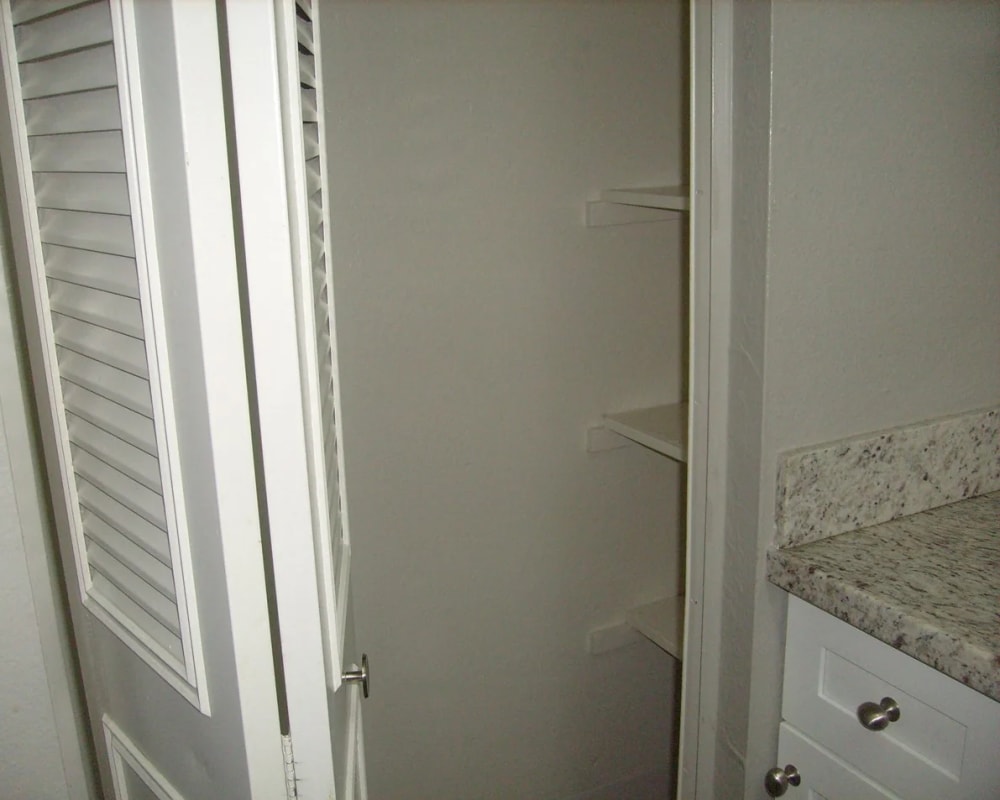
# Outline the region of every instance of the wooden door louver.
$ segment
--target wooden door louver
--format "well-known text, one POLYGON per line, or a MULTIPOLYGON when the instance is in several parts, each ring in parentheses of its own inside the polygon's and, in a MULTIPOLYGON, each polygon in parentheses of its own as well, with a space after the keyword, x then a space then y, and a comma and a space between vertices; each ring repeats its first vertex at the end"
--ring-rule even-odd
POLYGON ((327 203, 328 185, 324 131, 322 77, 317 7, 312 0, 285 0, 278 18, 281 62, 290 216, 295 261, 297 265, 298 314, 300 319, 300 352, 305 382, 305 414, 309 428, 315 543, 328 683, 335 690, 341 681, 350 562, 350 552, 341 445, 340 404, 331 267, 328 244, 329 216, 327 203))
POLYGON ((3 0, 3 54, 9 104, 14 119, 21 200, 28 229, 31 275, 47 373, 46 377, 84 604, 135 652, 192 703, 209 713, 193 590, 181 485, 171 454, 176 451, 160 298, 134 26, 129 0, 3 0))

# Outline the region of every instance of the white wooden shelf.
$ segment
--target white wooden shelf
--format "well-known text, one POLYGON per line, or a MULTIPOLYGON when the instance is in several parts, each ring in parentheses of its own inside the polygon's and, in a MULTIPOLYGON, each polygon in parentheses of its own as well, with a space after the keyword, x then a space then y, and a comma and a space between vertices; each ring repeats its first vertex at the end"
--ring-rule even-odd
POLYGON ((689 188, 685 185, 672 186, 644 187, 614 189, 604 190, 599 194, 602 201, 634 206, 681 211, 688 210, 690 206, 689 195, 689 188))
POLYGON ((626 620, 633 628, 653 642, 670 655, 679 660, 682 658, 683 646, 683 629, 685 606, 685 598, 681 596, 667 598, 632 609, 626 613, 626 620))
POLYGON ((605 415, 604 420, 606 428, 616 433, 677 461, 686 462, 687 454, 686 450, 687 440, 688 412, 687 403, 678 403, 605 415))

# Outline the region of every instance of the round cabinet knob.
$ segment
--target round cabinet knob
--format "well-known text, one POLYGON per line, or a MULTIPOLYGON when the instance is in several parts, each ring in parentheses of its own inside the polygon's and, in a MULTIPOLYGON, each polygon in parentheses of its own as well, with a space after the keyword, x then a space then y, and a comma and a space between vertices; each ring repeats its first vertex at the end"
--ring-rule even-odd
POLYGON ((361 667, 362 668, 342 673, 342 681, 345 683, 361 683, 364 698, 369 698, 369 667, 367 654, 362 654, 361 667))
POLYGON ((783 769, 777 767, 773 768, 766 773, 764 781, 765 790, 770 797, 780 797, 785 794, 789 786, 799 786, 801 782, 801 777, 796 767, 789 764, 783 769))
POLYGON ((890 697, 884 697, 879 703, 871 702, 862 703, 857 710, 857 716, 862 726, 871 731, 882 731, 891 723, 900 720, 900 708, 894 699, 890 697))

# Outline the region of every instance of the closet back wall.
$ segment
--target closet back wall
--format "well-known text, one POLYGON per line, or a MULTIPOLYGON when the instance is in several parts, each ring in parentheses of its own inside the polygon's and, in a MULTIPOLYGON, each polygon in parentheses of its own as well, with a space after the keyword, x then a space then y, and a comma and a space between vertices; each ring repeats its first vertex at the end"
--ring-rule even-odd
POLYGON ((636 446, 588 455, 583 434, 605 411, 682 399, 686 324, 682 221, 587 229, 582 206, 601 187, 681 182, 685 174, 686 18, 682 2, 328 2, 323 23, 335 269, 358 640, 372 658, 373 692, 364 709, 371 796, 385 800, 499 798, 651 797, 669 790, 676 733, 677 664, 648 642, 595 657, 585 653, 586 632, 632 605, 679 589, 681 466, 636 446))

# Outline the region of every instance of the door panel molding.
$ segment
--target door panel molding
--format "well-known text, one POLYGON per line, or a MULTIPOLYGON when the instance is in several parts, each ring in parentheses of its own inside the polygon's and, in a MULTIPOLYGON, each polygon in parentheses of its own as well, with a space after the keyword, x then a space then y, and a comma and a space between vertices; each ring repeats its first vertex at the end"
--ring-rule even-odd
POLYGON ((129 0, 103 0, 67 9, 17 1, 0 3, 7 98, 14 128, 14 146, 22 210, 28 237, 27 269, 40 336, 44 376, 69 524, 82 603, 140 658, 205 715, 210 714, 192 570, 186 510, 177 461, 177 441, 165 331, 133 7, 129 0))
POLYGON ((145 800, 140 797, 134 797, 130 787, 135 785, 132 776, 151 792, 159 800, 186 800, 183 796, 174 788, 161 772, 107 714, 101 718, 109 757, 116 800, 145 800))

